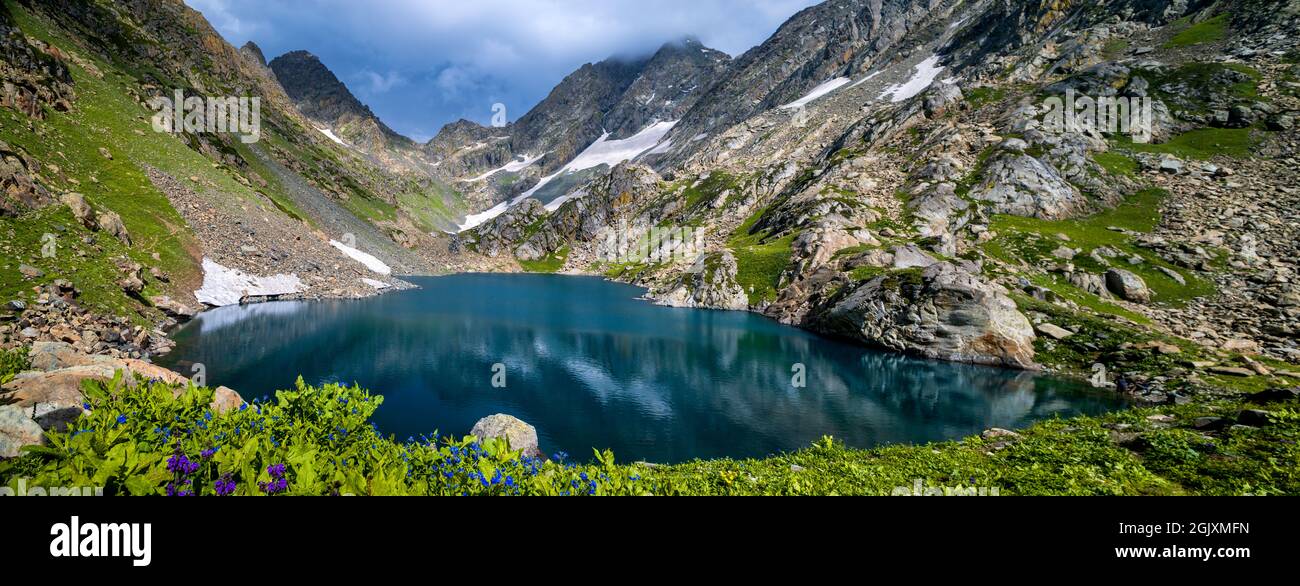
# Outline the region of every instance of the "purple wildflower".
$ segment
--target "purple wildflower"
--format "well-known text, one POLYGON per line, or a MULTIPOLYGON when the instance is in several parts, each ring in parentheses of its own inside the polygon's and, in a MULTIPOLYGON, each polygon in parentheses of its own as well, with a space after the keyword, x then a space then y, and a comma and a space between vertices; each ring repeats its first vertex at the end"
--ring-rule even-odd
POLYGON ((275 495, 286 491, 288 487, 287 479, 283 478, 279 478, 270 482, 263 482, 259 483, 259 486, 262 491, 268 495, 275 495))
POLYGON ((228 496, 234 493, 236 488, 236 484, 231 475, 228 472, 215 482, 215 491, 218 496, 228 496))
POLYGON ((199 468, 199 464, 190 460, 184 454, 178 453, 168 459, 167 469, 174 474, 188 475, 196 472, 199 468))

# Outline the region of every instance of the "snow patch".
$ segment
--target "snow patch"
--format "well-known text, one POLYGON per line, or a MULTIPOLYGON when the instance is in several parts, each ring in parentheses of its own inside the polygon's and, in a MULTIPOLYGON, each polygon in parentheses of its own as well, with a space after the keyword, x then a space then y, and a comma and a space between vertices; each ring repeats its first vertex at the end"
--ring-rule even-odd
POLYGON ((938 64, 940 57, 936 54, 915 65, 915 72, 912 78, 905 83, 887 88, 878 98, 883 100, 886 96, 890 96, 890 101, 896 103, 904 101, 918 95, 930 86, 941 72, 946 68, 938 64))
POLYGON ((377 290, 382 290, 387 289, 391 287, 390 285, 384 282, 373 279, 366 278, 362 278, 361 281, 377 290))
POLYGON ((369 254, 348 246, 337 241, 331 240, 330 244, 339 250, 345 255, 354 260, 364 265, 370 270, 378 274, 387 276, 391 274, 391 268, 377 258, 369 254))
POLYGON ((586 193, 582 191, 575 191, 556 198, 544 206, 548 212, 554 212, 559 209, 562 205, 568 201, 581 198, 586 196, 586 193))
POLYGON ((862 79, 854 83, 851 87, 855 87, 859 86, 876 77, 882 73, 882 71, 877 71, 868 75, 862 79))
POLYGON ((512 204, 510 201, 504 201, 481 213, 467 215, 465 222, 458 225, 458 231, 461 232, 472 229, 498 216, 506 211, 512 204))
POLYGON ((347 144, 333 133, 331 129, 327 128, 317 128, 317 130, 323 134, 336 143, 344 146, 348 146, 347 144))
POLYGON ((205 257, 201 263, 204 273, 203 286, 194 293, 198 301, 207 305, 221 307, 239 304, 241 299, 246 295, 250 297, 263 297, 295 294, 303 290, 303 284, 295 274, 261 277, 247 274, 241 271, 223 266, 205 257))
POLYGON ((541 159, 543 155, 532 157, 525 154, 522 160, 513 160, 505 165, 487 172, 477 177, 470 179, 464 179, 460 182, 472 183, 484 180, 499 172, 505 172, 514 173, 524 169, 541 159))
MULTIPOLYGON (((653 124, 627 139, 609 140, 610 133, 606 132, 565 166, 549 176, 542 178, 536 186, 507 202, 503 202, 481 213, 468 215, 464 223, 458 226, 460 232, 474 228, 500 215, 513 206, 531 197, 553 180, 567 173, 582 171, 604 165, 612 167, 635 158, 665 145, 663 139, 678 122, 668 121, 653 124)), ((552 209, 553 201, 546 209, 552 209)))
POLYGON ((853 81, 845 76, 827 81, 816 87, 803 97, 791 103, 780 106, 780 109, 796 109, 801 108, 821 97, 826 95, 853 81))
POLYGON ((654 155, 668 153, 672 148, 673 144, 673 140, 667 140, 645 153, 647 155, 654 155))
POLYGON ((513 200, 511 206, 533 195, 548 183, 561 175, 606 165, 612 167, 635 158, 659 145, 664 137, 678 123, 676 121, 654 123, 630 138, 619 140, 607 140, 610 135, 607 131, 596 141, 566 165, 555 173, 542 179, 536 186, 513 200))

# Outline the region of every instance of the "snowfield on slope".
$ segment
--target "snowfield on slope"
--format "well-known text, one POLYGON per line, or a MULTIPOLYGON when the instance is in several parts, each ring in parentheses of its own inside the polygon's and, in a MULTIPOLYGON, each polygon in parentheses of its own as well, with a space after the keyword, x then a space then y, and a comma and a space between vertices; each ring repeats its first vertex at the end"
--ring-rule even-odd
POLYGON ((351 247, 337 241, 331 240, 330 244, 350 258, 364 265, 370 270, 378 274, 386 276, 391 275, 391 268, 374 256, 351 247))
POLYGON ((237 305, 245 295, 253 297, 276 296, 294 294, 303 290, 303 284, 295 274, 261 277, 223 266, 205 257, 201 263, 204 273, 203 286, 194 293, 198 301, 207 305, 218 307, 237 305))
POLYGON ((531 197, 551 181, 568 173, 573 173, 605 165, 612 167, 635 158, 660 146, 664 138, 678 122, 668 121, 653 124, 627 139, 609 140, 610 133, 606 132, 571 161, 552 175, 542 178, 536 186, 508 202, 503 202, 481 213, 468 215, 464 223, 459 225, 459 231, 463 232, 478 226, 498 216, 509 208, 531 197))
POLYGON ((935 54, 916 65, 913 77, 903 84, 891 86, 884 91, 878 98, 882 100, 889 96, 891 102, 896 103, 910 99, 927 89, 946 68, 938 64, 940 57, 935 54))
POLYGON ((331 129, 327 128, 317 128, 317 130, 339 145, 348 146, 347 144, 333 133, 331 129))
POLYGON ((481 181, 486 179, 500 172, 505 172, 514 173, 524 169, 541 159, 543 155, 531 156, 524 154, 522 160, 513 160, 501 167, 489 171, 477 177, 470 179, 464 179, 460 182, 471 183, 481 181))
POLYGON ((820 98, 853 81, 846 77, 840 77, 825 82, 816 87, 803 97, 793 102, 780 106, 779 109, 799 109, 820 98))

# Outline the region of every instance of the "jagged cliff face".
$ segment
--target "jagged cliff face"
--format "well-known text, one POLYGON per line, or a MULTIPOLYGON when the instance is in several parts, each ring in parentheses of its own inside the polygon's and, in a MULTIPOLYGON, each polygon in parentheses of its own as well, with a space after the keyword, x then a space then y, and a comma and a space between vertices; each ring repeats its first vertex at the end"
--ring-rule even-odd
POLYGON ((305 51, 293 51, 272 60, 269 65, 276 78, 302 114, 323 125, 345 141, 354 143, 368 150, 378 151, 390 147, 411 147, 413 143, 388 127, 365 105, 359 101, 341 81, 314 55, 305 51))
POLYGON ((653 55, 642 59, 613 59, 586 65, 564 79, 544 100, 518 120, 502 128, 489 128, 463 120, 445 127, 425 148, 447 177, 476 178, 485 172, 503 167, 514 159, 536 162, 513 173, 503 173, 467 184, 466 189, 477 190, 484 208, 534 187, 542 178, 555 172, 601 138, 613 141, 631 138, 654 124, 678 121, 726 69, 731 59, 726 54, 705 47, 696 40, 686 39, 665 45, 653 55), (506 186, 499 185, 503 178, 509 182, 506 186))
POLYGON ((731 58, 724 53, 707 48, 697 40, 690 38, 666 45, 647 61, 634 82, 624 91, 617 104, 602 117, 604 126, 614 139, 625 138, 636 134, 655 122, 680 120, 730 66, 731 58))
MULTIPOLYGON (((705 133, 716 133, 763 112, 795 101, 816 87, 830 80, 847 77, 855 81, 866 74, 878 62, 907 57, 918 39, 909 39, 914 45, 898 46, 900 40, 924 23, 945 22, 954 7, 962 2, 934 0, 831 0, 800 12, 788 21, 768 40, 740 56, 719 82, 703 95, 674 132, 676 136, 695 137, 705 133)), ((703 147, 697 144, 666 158, 669 164, 679 164, 703 147)))

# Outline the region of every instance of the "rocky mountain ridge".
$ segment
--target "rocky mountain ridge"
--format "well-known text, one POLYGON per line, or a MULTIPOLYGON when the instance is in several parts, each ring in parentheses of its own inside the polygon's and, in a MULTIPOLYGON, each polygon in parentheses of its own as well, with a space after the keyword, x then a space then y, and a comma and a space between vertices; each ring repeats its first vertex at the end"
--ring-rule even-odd
MULTIPOLYGON (((1264 328, 1231 318, 1189 332, 1183 307, 1205 308, 1208 298, 1226 294, 1236 302, 1208 302, 1213 308, 1248 302, 1214 289, 1223 266, 1202 245, 1190 255, 1160 237, 1162 217, 1185 217, 1187 180, 1203 189, 1243 184, 1239 170, 1256 166, 1252 158, 1294 158, 1295 68, 1296 2, 1251 3, 1234 10, 1213 2, 1116 1, 1079 6, 1047 2, 827 2, 795 16, 769 41, 740 57, 664 139, 672 146, 611 171, 610 178, 640 173, 649 181, 610 199, 603 176, 568 188, 564 203, 553 210, 531 205, 453 238, 453 248, 472 255, 560 260, 566 272, 596 273, 651 287, 650 297, 672 304, 751 310, 815 330, 917 355, 1035 369, 1044 353, 1058 369, 1063 346, 1121 369, 1136 357, 1105 356, 1069 340, 1086 327, 1054 325, 1098 317, 1141 339, 1189 336, 1201 349, 1246 348, 1273 359, 1294 359, 1298 349, 1290 326, 1264 328), (1117 131, 1057 129, 1046 123, 1046 99, 1069 95, 1151 100, 1151 143, 1136 144, 1117 131), (703 253, 655 265, 611 261, 599 248, 621 220, 643 235, 650 226, 691 225, 705 231, 703 253), (747 303, 736 302, 736 287, 748 293, 747 303)), ((1181 227, 1247 259, 1228 264, 1248 268, 1262 243, 1243 233, 1235 244, 1213 223, 1181 227)), ((1254 190, 1236 196, 1253 208, 1275 193, 1290 201, 1287 172, 1249 173, 1254 190)), ((1271 254, 1264 278, 1285 291, 1292 268, 1271 254)), ((1275 311, 1290 317, 1285 293, 1273 293, 1275 311)), ((1175 348, 1163 340, 1150 348, 1175 348)))
POLYGON ((280 84, 304 116, 323 125, 324 129, 336 134, 344 140, 374 151, 390 148, 413 148, 415 143, 391 129, 374 114, 369 107, 360 102, 342 82, 313 54, 300 50, 290 52, 275 58, 267 64, 280 84))

